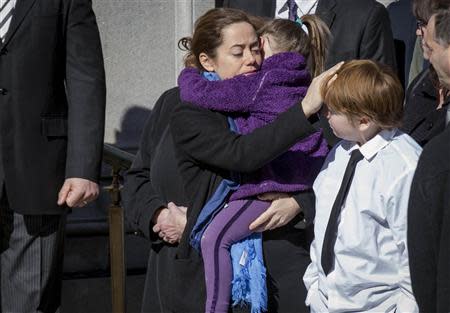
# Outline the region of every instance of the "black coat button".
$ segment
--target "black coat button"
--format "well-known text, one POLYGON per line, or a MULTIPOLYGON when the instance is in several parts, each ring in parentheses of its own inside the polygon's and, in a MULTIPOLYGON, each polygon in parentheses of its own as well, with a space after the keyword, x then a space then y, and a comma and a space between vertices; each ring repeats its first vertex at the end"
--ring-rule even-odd
POLYGON ((6 55, 8 52, 9 51, 5 48, 4 48, 0 50, 0 55, 6 55))
POLYGON ((431 130, 432 129, 434 125, 433 122, 429 122, 427 126, 429 127, 426 129, 431 130))
POLYGON ((1 88, 0 89, 0 95, 7 95, 8 92, 7 89, 1 88))

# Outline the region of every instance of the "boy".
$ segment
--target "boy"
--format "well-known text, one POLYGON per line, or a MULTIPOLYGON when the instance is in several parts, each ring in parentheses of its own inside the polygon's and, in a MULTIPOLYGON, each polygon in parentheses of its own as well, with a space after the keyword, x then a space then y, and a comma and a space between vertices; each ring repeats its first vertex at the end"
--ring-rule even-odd
POLYGON ((304 276, 304 281, 308 291, 306 302, 313 312, 419 312, 411 288, 406 237, 407 210, 410 186, 421 149, 412 138, 396 129, 402 119, 403 105, 402 85, 392 72, 372 61, 360 60, 344 64, 333 81, 322 86, 322 95, 328 108, 327 118, 335 135, 343 139, 329 154, 313 186, 316 198, 315 238, 311 247, 311 262, 304 276))

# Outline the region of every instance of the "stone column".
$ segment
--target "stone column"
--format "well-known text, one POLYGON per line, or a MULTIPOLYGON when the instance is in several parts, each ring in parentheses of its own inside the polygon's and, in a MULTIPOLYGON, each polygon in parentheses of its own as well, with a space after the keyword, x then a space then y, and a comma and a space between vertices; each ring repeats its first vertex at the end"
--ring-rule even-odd
POLYGON ((101 36, 105 63, 107 86, 107 102, 105 142, 116 144, 120 147, 132 150, 137 147, 141 130, 150 110, 160 95, 166 90, 176 85, 176 79, 182 65, 183 52, 179 51, 177 44, 179 39, 192 33, 193 24, 196 18, 214 6, 214 0, 93 0, 93 7, 96 14, 101 36))

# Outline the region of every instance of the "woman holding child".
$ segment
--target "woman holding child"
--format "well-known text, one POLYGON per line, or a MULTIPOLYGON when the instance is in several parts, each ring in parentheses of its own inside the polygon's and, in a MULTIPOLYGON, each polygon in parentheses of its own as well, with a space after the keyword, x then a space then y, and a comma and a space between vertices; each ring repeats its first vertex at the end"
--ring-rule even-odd
MULTIPOLYGON (((315 93, 308 93, 300 106, 300 98, 273 122, 243 135, 233 132, 230 127, 228 116, 236 113, 226 114, 206 109, 197 105, 181 102, 177 88, 165 92, 153 110, 151 121, 144 132, 141 149, 125 184, 125 203, 133 222, 152 240, 152 249, 149 262, 143 312, 201 312, 205 310, 205 282, 201 255, 190 246, 191 233, 203 208, 214 195, 225 180, 233 182, 237 172, 254 172, 285 152, 301 140, 316 135, 316 146, 312 145, 311 151, 319 151, 322 146, 320 136, 306 119, 317 112, 321 104, 318 88, 323 77, 333 74, 333 69, 313 80, 311 88, 315 93), (186 226, 182 235, 173 230, 183 228, 184 209, 175 205, 188 206, 186 226), (166 243, 160 243, 156 237, 156 232, 166 243), (177 223, 181 227, 169 227, 177 223), (167 243, 180 241, 177 245, 167 243), (166 126, 171 118, 171 127, 166 126)), ((307 312, 304 302, 306 294, 301 278, 310 261, 309 256, 310 232, 297 226, 303 221, 302 211, 308 223, 314 215, 312 207, 310 185, 293 193, 295 198, 280 193, 268 198, 273 200, 251 226, 261 231, 266 230, 263 234, 264 264, 267 269, 268 312, 307 312)), ((198 20, 190 46, 190 60, 202 71, 213 71, 222 79, 230 78, 240 74, 249 74, 258 71, 262 62, 259 39, 247 15, 240 11, 228 9, 215 9, 208 12, 198 20)), ((309 185, 313 174, 304 174, 309 185)), ((306 77, 303 83, 306 87, 311 79, 306 77)))

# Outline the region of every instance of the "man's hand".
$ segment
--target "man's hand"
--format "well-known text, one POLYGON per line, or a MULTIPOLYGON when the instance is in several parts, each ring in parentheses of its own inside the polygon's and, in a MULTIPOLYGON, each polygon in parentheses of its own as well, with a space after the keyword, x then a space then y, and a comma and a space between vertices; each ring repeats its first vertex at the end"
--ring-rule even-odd
POLYGON ((160 238, 169 243, 173 244, 180 241, 183 232, 186 224, 186 216, 187 208, 185 207, 175 205, 173 202, 169 202, 167 208, 161 209, 155 219, 155 224, 152 230, 159 235, 160 238))
POLYGON ((65 180, 65 181, 59 193, 58 198, 57 204, 60 205, 66 204, 70 207, 83 207, 89 202, 94 200, 98 197, 99 193, 99 188, 98 184, 89 180, 81 178, 69 178, 65 180))
POLYGON ((273 201, 269 208, 263 213, 254 221, 250 224, 249 229, 252 231, 262 232, 262 231, 274 229, 285 225, 291 221, 300 211, 300 207, 293 197, 284 197, 273 201))
POLYGON ((340 62, 318 76, 313 79, 308 89, 307 93, 301 103, 304 112, 306 117, 308 118, 315 113, 319 111, 322 105, 323 101, 321 93, 322 84, 328 80, 328 84, 331 84, 337 77, 336 73, 339 69, 345 62, 340 62))

